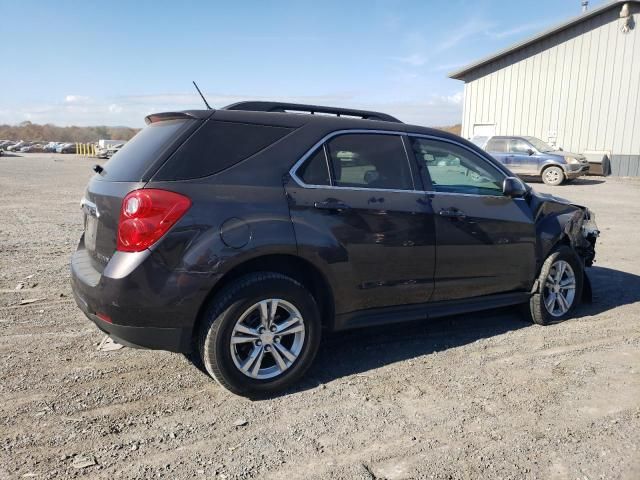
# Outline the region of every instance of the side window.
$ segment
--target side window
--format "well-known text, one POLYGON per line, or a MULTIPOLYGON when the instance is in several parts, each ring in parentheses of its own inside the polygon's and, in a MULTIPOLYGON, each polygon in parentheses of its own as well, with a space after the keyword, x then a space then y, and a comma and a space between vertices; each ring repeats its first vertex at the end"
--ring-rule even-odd
POLYGON ((413 183, 410 168, 401 137, 397 135, 371 134, 345 134, 332 138, 327 144, 329 158, 333 171, 336 186, 383 189, 413 190, 413 183))
POLYGON ((509 152, 517 154, 528 154, 531 147, 528 143, 521 139, 511 139, 509 146, 509 152))
POLYGON ((502 186, 505 175, 487 161, 467 150, 456 145, 441 141, 419 138, 412 138, 411 143, 422 174, 427 185, 430 179, 434 191, 483 195, 502 195, 502 186))
POLYGON ((214 174, 238 163, 265 149, 292 131, 292 128, 211 120, 211 118, 195 132, 162 167, 156 176, 156 180, 179 180, 199 178, 214 174))
POLYGON ((298 169, 297 174, 303 182, 309 185, 330 185, 330 178, 324 150, 322 146, 317 149, 315 153, 309 157, 302 166, 298 169))
POLYGON ((488 143, 485 149, 486 151, 491 152, 500 153, 504 153, 508 151, 507 146, 507 139, 499 138, 492 138, 488 143))

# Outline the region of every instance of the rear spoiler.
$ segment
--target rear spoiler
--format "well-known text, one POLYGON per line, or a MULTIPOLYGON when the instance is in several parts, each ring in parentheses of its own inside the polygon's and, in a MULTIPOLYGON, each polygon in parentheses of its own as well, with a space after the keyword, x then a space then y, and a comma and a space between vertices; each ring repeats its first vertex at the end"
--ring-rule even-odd
POLYGON ((212 115, 214 111, 212 110, 208 110, 204 111, 200 110, 187 110, 189 111, 169 112, 157 113, 151 114, 145 117, 145 122, 147 125, 158 122, 163 121, 182 119, 205 119, 212 115))

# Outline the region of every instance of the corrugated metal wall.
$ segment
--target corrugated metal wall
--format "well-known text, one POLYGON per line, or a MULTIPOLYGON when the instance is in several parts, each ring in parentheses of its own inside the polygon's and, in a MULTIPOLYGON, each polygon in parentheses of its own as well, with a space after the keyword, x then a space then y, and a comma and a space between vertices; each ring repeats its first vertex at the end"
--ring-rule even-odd
POLYGON ((469 138, 473 136, 474 125, 494 124, 496 135, 533 135, 567 150, 580 153, 588 150, 609 151, 612 155, 613 175, 640 175, 640 6, 630 3, 636 26, 628 33, 621 33, 618 8, 613 8, 557 34, 544 38, 532 45, 476 69, 465 76, 462 136, 469 138))

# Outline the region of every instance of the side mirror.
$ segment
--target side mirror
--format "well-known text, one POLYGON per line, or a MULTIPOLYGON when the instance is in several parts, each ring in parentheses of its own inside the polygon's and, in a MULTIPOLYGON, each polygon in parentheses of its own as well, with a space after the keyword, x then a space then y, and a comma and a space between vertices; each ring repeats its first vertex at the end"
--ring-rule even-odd
POLYGON ((535 154, 535 151, 531 149, 528 149, 527 152, 529 156, 531 156, 535 154))
POLYGON ((506 177, 503 182, 503 195, 513 198, 518 198, 522 197, 526 194, 527 190, 525 185, 523 181, 518 178, 514 177, 506 177))

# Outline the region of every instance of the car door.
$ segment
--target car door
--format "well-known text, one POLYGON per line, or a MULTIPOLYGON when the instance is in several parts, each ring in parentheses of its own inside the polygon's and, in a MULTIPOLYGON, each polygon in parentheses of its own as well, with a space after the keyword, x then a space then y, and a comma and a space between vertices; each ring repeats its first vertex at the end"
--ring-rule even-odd
POLYGON ((423 192, 415 187, 417 178, 413 172, 400 135, 380 133, 346 133, 333 136, 298 162, 285 186, 290 202, 290 211, 296 235, 300 255, 324 266, 333 288, 337 314, 364 309, 427 302, 432 293, 435 264, 435 238, 433 214, 423 192))
POLYGON ((434 214, 436 235, 436 257, 435 286, 432 301, 451 300, 505 292, 528 290, 535 275, 535 228, 533 216, 525 200, 507 197, 502 194, 502 184, 506 175, 490 162, 468 147, 448 140, 411 136, 410 143, 434 214), (458 160, 446 166, 432 160, 445 155, 458 160))
POLYGON ((521 138, 513 138, 509 140, 508 167, 516 174, 525 176, 536 175, 538 174, 538 158, 535 154, 535 150, 530 143, 521 138))
POLYGON ((509 140, 505 138, 501 137, 492 137, 487 143, 485 150, 493 156, 497 160, 511 170, 511 166, 510 164, 512 159, 509 154, 508 149, 508 144, 509 140))

